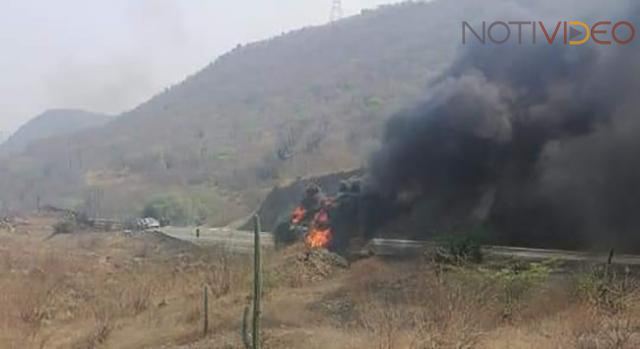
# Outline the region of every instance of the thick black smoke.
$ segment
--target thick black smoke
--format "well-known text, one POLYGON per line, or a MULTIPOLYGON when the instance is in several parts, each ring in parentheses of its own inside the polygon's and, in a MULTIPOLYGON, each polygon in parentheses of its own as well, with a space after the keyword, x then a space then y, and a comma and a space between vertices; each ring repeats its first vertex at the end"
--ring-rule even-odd
MULTIPOLYGON (((415 218, 433 221, 432 229, 455 229, 457 223, 481 222, 489 226, 500 243, 576 248, 595 247, 622 247, 629 250, 640 250, 640 50, 638 44, 604 46, 588 45, 581 46, 549 45, 540 41, 536 44, 477 45, 463 51, 459 58, 429 91, 423 103, 392 118, 386 129, 383 145, 371 160, 369 191, 384 199, 385 205, 406 208, 415 218), (414 212, 425 212, 423 218, 414 212)), ((621 17, 639 24, 638 6, 617 10, 618 18, 607 15, 602 20, 616 20, 621 17)), ((417 233, 434 233, 426 229, 417 233)))

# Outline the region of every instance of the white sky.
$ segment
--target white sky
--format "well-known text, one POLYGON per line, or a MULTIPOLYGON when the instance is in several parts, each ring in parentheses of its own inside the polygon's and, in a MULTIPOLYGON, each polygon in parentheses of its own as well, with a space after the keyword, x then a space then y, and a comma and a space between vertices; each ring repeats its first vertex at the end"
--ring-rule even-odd
MULTIPOLYGON (((236 45, 267 38, 293 29, 327 22, 332 0, 72 0, 0 0, 0 132, 10 132, 35 115, 49 108, 78 108, 101 112, 118 113, 133 107, 147 99, 167 86, 181 81, 236 45)), ((356 14, 362 9, 399 1, 395 0, 342 0, 345 16, 356 14)))

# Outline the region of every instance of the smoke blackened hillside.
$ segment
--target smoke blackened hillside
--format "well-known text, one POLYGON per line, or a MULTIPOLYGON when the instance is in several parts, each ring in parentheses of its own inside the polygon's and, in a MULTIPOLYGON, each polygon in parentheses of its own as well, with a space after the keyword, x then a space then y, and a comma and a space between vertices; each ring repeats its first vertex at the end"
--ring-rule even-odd
MULTIPOLYGON (((468 212, 480 202, 490 207, 484 218, 498 234, 501 242, 569 247, 583 247, 595 244, 640 249, 640 217, 637 212, 640 207, 640 151, 640 102, 637 92, 640 88, 640 51, 637 44, 626 46, 590 46, 572 47, 546 44, 534 45, 477 45, 464 50, 451 68, 430 91, 423 103, 392 118, 387 126, 383 145, 371 162, 371 176, 374 189, 390 201, 421 208, 425 201, 431 202, 430 211, 447 212, 468 212)), ((621 13, 638 24, 638 5, 628 8, 617 8, 608 13, 621 13)))

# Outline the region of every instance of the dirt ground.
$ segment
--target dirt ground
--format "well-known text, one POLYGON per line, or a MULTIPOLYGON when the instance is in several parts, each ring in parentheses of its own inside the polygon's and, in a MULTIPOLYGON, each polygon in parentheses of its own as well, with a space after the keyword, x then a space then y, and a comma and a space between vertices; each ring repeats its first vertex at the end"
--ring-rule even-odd
MULTIPOLYGON (((265 256, 264 271, 263 348, 353 348, 416 348, 640 348, 640 294, 634 272, 625 270, 608 270, 603 266, 589 266, 559 273, 557 263, 526 263, 515 261, 486 261, 482 264, 444 263, 427 256, 410 260, 382 260, 374 257, 348 262, 321 251, 307 252, 303 247, 295 246, 265 256)), ((242 316, 251 288, 251 259, 217 250, 206 250, 153 234, 96 233, 82 232, 50 237, 56 217, 33 216, 12 227, 0 226, 0 348, 186 348, 242 348, 241 336, 242 316), (209 334, 203 335, 203 288, 206 284, 209 291, 209 334)))

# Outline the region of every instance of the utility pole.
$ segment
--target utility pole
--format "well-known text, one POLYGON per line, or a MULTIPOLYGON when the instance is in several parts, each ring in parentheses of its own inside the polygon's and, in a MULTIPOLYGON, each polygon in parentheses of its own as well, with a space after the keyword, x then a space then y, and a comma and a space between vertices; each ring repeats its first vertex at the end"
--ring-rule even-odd
POLYGON ((341 19, 343 15, 342 2, 341 0, 332 0, 332 3, 330 15, 330 22, 333 22, 341 19))

